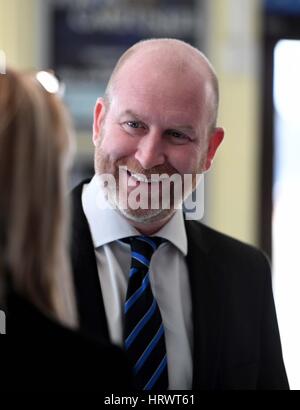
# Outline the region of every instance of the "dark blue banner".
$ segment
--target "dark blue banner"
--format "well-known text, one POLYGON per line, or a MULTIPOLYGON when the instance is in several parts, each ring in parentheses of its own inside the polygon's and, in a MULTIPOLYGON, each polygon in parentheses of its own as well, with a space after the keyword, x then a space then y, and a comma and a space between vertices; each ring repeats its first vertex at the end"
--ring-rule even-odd
POLYGON ((264 0, 264 7, 267 13, 271 14, 284 15, 300 15, 300 0, 264 0))

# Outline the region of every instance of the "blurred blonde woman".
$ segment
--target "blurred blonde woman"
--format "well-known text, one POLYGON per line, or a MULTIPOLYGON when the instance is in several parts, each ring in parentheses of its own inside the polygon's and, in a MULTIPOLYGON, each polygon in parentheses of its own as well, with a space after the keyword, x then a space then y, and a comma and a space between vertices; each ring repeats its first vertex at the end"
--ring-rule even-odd
POLYGON ((1 243, 0 252, 1 292, 4 299, 5 274, 10 273, 10 281, 16 290, 46 313, 60 319, 71 326, 76 325, 76 315, 74 309, 68 262, 66 256, 66 222, 67 218, 65 198, 66 173, 65 169, 70 157, 71 135, 66 114, 57 97, 53 94, 47 93, 33 76, 20 75, 11 70, 5 75, 0 75, 0 221, 1 243))
POLYGON ((91 340, 76 331, 77 324, 73 286, 67 254, 67 231, 69 211, 66 201, 66 170, 70 163, 72 147, 72 134, 69 120, 65 110, 57 95, 46 90, 43 83, 33 75, 22 74, 9 69, 5 75, 0 75, 0 309, 6 313, 6 335, 0 338, 1 378, 0 390, 83 390, 122 389, 127 387, 129 378, 126 361, 120 349, 98 340, 91 340), (94 379, 96 369, 99 377, 94 379))

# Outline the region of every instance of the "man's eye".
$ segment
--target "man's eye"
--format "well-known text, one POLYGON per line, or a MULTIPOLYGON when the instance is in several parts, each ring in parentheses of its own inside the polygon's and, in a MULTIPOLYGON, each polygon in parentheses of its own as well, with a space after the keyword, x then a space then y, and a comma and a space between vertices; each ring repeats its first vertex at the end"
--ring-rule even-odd
POLYGON ((130 121, 126 122, 126 126, 127 124, 129 127, 137 129, 137 128, 141 128, 142 126, 142 124, 140 122, 136 121, 130 121))
POLYGON ((176 131, 171 130, 170 132, 169 130, 169 135, 170 135, 176 138, 181 138, 185 136, 181 133, 176 131))
POLYGON ((185 141, 189 139, 189 137, 185 134, 179 131, 173 130, 168 130, 167 133, 169 136, 173 137, 174 140, 183 141, 185 141))

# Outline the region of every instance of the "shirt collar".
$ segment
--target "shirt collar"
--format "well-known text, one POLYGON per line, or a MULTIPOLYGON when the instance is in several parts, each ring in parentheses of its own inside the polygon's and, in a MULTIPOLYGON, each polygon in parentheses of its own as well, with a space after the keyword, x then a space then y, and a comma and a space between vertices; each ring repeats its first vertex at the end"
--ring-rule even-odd
MULTIPOLYGON (((82 197, 82 201, 83 209, 89 225, 95 249, 109 243, 129 236, 140 235, 140 233, 132 226, 128 222, 121 214, 110 205, 106 199, 97 175, 95 175, 89 183, 83 186, 82 197)), ((163 238, 175 245, 186 257, 187 251, 187 238, 184 223, 183 214, 181 210, 177 210, 171 219, 155 235, 163 238)))

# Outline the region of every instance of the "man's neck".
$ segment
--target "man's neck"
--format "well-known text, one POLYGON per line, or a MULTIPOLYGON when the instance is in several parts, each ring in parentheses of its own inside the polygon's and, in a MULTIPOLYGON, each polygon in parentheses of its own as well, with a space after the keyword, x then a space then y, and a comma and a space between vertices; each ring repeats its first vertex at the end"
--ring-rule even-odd
POLYGON ((141 234, 146 235, 152 235, 159 231, 162 227, 166 225, 173 216, 174 216, 175 212, 161 220, 149 223, 139 223, 135 221, 129 220, 128 221, 134 228, 138 230, 141 234))

